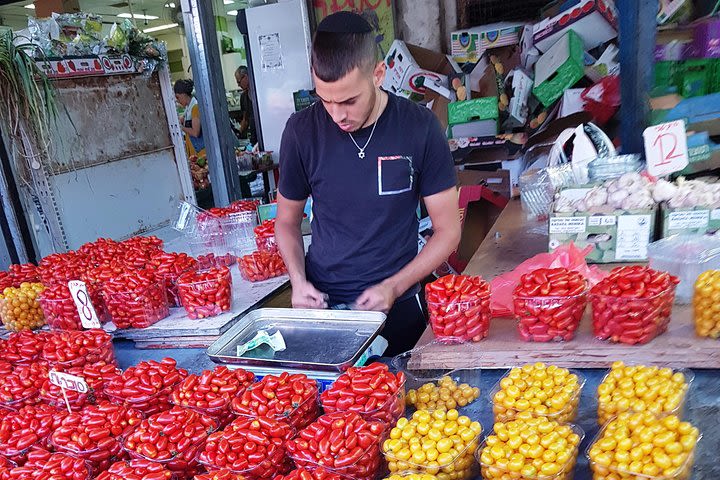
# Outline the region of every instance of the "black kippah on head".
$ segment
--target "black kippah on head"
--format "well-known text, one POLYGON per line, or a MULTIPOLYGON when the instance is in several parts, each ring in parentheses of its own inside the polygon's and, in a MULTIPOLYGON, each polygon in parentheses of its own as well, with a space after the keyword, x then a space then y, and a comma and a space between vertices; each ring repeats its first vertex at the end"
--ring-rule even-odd
POLYGON ((317 29, 318 32, 335 33, 354 33, 359 34, 372 32, 372 28, 369 23, 356 13, 348 11, 339 11, 328 16, 322 20, 317 29))

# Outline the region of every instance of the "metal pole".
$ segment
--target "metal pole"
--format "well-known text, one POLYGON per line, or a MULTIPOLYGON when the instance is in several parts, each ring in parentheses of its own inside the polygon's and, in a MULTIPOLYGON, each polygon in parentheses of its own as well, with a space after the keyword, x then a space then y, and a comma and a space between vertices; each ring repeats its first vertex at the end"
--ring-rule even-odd
POLYGON ((649 93, 652 83, 656 29, 656 17, 658 10, 658 0, 617 0, 617 5, 620 27, 619 35, 621 87, 621 137, 623 153, 644 153, 642 134, 643 130, 647 127, 649 114, 649 93))
POLYGON ((212 187, 215 206, 224 206, 241 197, 240 184, 235 156, 235 137, 232 133, 224 84, 212 2, 205 0, 182 0, 182 9, 186 34, 201 117, 203 136, 205 140, 210 179, 212 187))

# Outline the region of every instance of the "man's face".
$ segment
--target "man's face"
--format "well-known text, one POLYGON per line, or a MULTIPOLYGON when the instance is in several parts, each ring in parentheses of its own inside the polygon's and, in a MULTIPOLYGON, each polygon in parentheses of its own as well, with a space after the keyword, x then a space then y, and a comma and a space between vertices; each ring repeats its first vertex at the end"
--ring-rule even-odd
POLYGON ((381 84, 384 70, 380 72, 379 83, 378 82, 378 69, 382 68, 378 65, 374 71, 369 72, 360 68, 355 68, 342 78, 334 82, 324 82, 313 74, 316 91, 326 110, 340 129, 346 132, 353 132, 359 130, 368 120, 372 121, 376 120, 368 118, 373 114, 376 99, 375 88, 381 84))
POLYGON ((244 73, 240 73, 236 72, 235 74, 236 82, 239 88, 245 91, 248 90, 249 86, 249 79, 248 75, 244 73))

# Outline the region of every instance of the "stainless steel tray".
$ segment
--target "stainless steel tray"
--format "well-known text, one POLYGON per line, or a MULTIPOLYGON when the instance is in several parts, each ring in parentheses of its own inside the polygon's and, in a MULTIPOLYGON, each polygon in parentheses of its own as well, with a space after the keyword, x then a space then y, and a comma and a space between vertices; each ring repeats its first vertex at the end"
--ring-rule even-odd
POLYGON ((273 309, 257 309, 242 318, 208 348, 207 354, 215 363, 223 363, 312 370, 343 371, 354 364, 377 336, 385 324, 385 314, 377 312, 338 310, 273 309), (245 353, 241 358, 237 356, 237 347, 252 339, 260 329, 272 334, 279 330, 283 335, 287 349, 281 352, 274 352, 265 345, 245 353))

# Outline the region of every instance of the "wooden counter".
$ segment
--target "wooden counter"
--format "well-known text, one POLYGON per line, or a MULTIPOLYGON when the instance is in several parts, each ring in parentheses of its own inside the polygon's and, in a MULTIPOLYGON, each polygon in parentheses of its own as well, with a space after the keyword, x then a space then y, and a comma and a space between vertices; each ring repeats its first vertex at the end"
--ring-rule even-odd
MULTIPOLYGON (((690 306, 676 305, 667 332, 645 345, 631 346, 600 341, 593 337, 588 308, 574 340, 569 342, 534 343, 522 341, 517 333, 515 320, 510 318, 493 318, 488 338, 471 346, 456 347, 449 345, 434 344, 425 348, 419 368, 463 368, 486 367, 505 368, 528 362, 547 361, 560 366, 578 368, 607 368, 612 361, 621 360, 627 362, 691 368, 720 368, 720 341, 695 337, 690 306)), ((527 221, 519 200, 513 200, 507 206, 471 260, 464 273, 491 279, 514 268, 520 263, 538 253, 547 251, 547 223, 527 221)), ((417 345, 426 345, 435 339, 429 326, 417 345)), ((603 269, 610 269, 614 265, 603 265, 603 269)))

